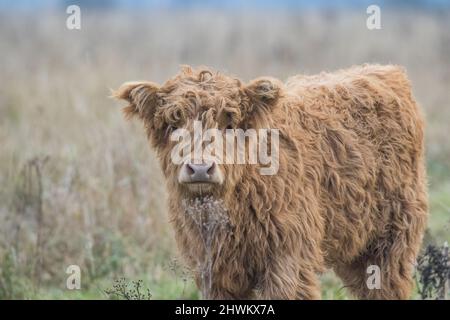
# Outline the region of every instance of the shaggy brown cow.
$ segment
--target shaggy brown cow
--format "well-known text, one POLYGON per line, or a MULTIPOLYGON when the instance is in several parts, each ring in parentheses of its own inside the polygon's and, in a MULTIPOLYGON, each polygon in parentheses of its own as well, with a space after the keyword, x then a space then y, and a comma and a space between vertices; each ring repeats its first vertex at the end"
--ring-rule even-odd
POLYGON ((185 66, 181 72, 162 86, 149 82, 126 83, 114 93, 115 97, 127 100, 130 104, 124 109, 127 116, 137 116, 143 120, 151 145, 156 149, 167 183, 169 194, 169 211, 179 249, 189 265, 196 273, 198 285, 204 287, 207 282, 206 298, 240 299, 245 298, 316 299, 320 297, 318 274, 331 267, 355 296, 367 299, 405 299, 410 295, 414 262, 420 246, 427 219, 427 195, 424 162, 424 122, 411 93, 410 84, 403 69, 396 66, 364 65, 332 73, 292 77, 285 84, 273 78, 259 78, 245 85, 236 79, 204 68, 197 71, 185 66), (224 164, 212 163, 175 165, 171 160, 171 152, 176 142, 170 140, 168 134, 177 127, 191 131, 194 119, 200 119, 204 128, 279 128, 279 162, 279 171, 274 175, 261 175, 256 164, 224 164), (186 201, 208 208, 211 212, 202 213, 202 219, 209 219, 215 209, 205 199, 222 204, 225 208, 226 227, 217 227, 206 242, 204 235, 213 223, 198 223, 190 209, 186 209, 186 201), (366 283, 369 276, 367 269, 371 265, 380 266, 381 289, 369 289, 366 283))

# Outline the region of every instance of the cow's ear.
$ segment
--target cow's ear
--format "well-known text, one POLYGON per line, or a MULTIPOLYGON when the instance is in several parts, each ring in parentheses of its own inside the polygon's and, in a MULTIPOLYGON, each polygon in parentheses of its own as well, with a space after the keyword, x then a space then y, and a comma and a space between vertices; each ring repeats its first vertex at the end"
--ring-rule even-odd
POLYGON ((256 114, 262 111, 269 111, 270 108, 275 105, 281 94, 282 86, 282 82, 274 78, 266 77, 262 77, 251 81, 243 87, 245 96, 248 100, 249 104, 248 106, 247 115, 256 114))
POLYGON ((262 77, 251 81, 246 85, 243 86, 244 97, 241 103, 243 116, 243 122, 250 126, 262 125, 264 123, 270 118, 268 116, 276 106, 278 100, 282 94, 283 83, 281 81, 274 78, 266 77, 262 77))
POLYGON ((121 85, 120 88, 111 93, 114 98, 126 100, 129 104, 123 110, 126 117, 129 118, 137 116, 143 120, 148 120, 152 119, 157 105, 157 94, 159 90, 159 86, 157 84, 150 82, 143 82, 136 81, 132 82, 127 82, 121 85))

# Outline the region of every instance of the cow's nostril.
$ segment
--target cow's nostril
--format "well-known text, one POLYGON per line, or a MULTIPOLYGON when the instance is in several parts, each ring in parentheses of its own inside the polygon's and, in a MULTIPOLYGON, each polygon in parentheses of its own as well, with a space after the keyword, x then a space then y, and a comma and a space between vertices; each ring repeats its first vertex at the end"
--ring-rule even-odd
POLYGON ((214 162, 213 162, 207 170, 207 174, 211 175, 213 174, 215 170, 215 166, 216 166, 214 162))
POLYGON ((189 175, 191 175, 195 174, 195 171, 190 164, 186 164, 186 169, 189 175))

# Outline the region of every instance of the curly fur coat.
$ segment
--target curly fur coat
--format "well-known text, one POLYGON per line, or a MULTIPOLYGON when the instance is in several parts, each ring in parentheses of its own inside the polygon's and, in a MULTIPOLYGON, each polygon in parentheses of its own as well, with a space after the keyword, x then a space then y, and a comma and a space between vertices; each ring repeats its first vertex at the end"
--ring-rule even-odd
POLYGON ((179 248, 187 263, 195 272, 198 286, 208 289, 203 291, 207 298, 243 299, 248 298, 320 299, 318 274, 331 267, 355 296, 367 299, 404 299, 410 297, 413 266, 420 247, 427 220, 427 193, 424 163, 424 122, 411 92, 411 86, 403 69, 397 66, 365 65, 339 71, 311 76, 299 75, 288 79, 286 83, 266 76, 244 84, 239 80, 205 68, 195 70, 187 66, 176 76, 161 86, 150 82, 127 82, 113 94, 129 102, 125 114, 143 119, 150 142, 158 154, 166 178, 169 195, 169 212, 179 248), (180 168, 170 161, 170 152, 174 145, 167 137, 171 130, 182 127, 191 130, 193 119, 200 119, 207 128, 276 128, 280 130, 279 157, 279 172, 272 176, 259 175, 258 165, 218 165, 224 176, 223 183, 216 185, 205 194, 195 192, 178 182, 177 177, 180 168), (218 228, 205 246, 204 229, 186 211, 182 201, 205 198, 219 199, 226 209, 228 228, 218 228), (381 269, 381 289, 369 289, 367 267, 375 264, 381 269))

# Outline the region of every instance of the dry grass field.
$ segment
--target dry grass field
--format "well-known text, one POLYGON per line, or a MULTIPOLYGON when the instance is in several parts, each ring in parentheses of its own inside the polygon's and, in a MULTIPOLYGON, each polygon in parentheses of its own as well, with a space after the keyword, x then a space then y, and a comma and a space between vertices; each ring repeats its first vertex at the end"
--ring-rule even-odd
MULTIPOLYGON (((161 82, 174 74, 181 64, 206 65, 238 76, 246 81, 261 75, 271 75, 284 79, 290 75, 332 70, 366 62, 401 64, 407 68, 417 98, 427 117, 427 150, 431 211, 427 242, 450 240, 450 14, 407 11, 382 12, 382 30, 368 31, 365 24, 365 10, 348 12, 302 12, 268 11, 246 12, 189 11, 128 13, 93 11, 82 13, 82 30, 69 30, 65 28, 66 11, 56 12, 35 12, 31 15, 0 12, 0 299, 29 299, 112 298, 104 291, 113 287, 114 279, 140 280, 156 299, 198 298, 199 294, 178 258, 166 212, 164 183, 155 156, 147 145, 143 131, 138 123, 123 121, 119 103, 109 98, 110 88, 117 88, 123 81, 143 79, 161 82), (81 290, 67 290, 65 269, 72 264, 80 265, 82 271, 81 290)), ((328 299, 348 299, 340 282, 330 273, 323 276, 323 298, 328 299)))

